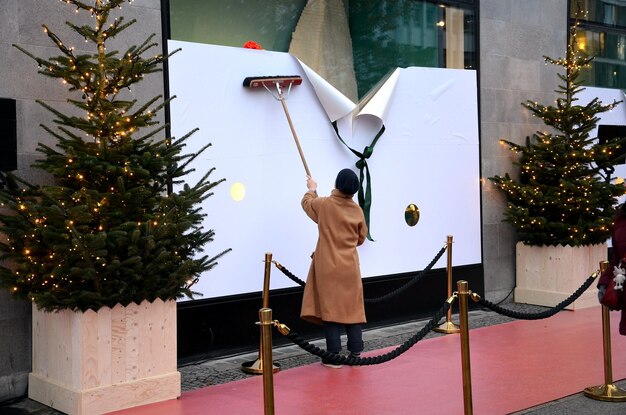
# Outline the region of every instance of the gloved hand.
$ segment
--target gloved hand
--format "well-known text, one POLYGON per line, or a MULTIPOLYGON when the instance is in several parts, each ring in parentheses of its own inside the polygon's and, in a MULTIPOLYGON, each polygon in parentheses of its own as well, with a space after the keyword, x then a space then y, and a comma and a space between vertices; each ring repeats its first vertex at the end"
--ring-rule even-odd
POLYGON ((598 300, 600 303, 606 291, 606 286, 604 285, 599 285, 598 288, 598 292, 597 294, 598 296, 598 300))

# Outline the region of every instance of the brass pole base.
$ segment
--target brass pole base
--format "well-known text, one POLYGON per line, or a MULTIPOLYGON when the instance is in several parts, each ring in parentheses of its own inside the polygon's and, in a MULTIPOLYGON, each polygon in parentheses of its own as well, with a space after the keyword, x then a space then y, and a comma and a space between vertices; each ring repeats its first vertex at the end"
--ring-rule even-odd
POLYGON ((461 329, 457 325, 450 321, 446 321, 437 327, 433 329, 433 331, 441 333, 445 333, 449 334, 454 333, 459 333, 461 329))
MULTIPOLYGON (((251 374, 263 374, 263 359, 258 359, 254 361, 245 362, 241 365, 241 369, 245 372, 251 374)), ((276 373, 280 370, 280 366, 278 363, 274 363, 272 373, 276 373)))
POLYGON ((613 384, 608 384, 606 385, 602 385, 590 387, 584 389, 584 395, 592 399, 603 401, 622 402, 626 402, 626 392, 613 384))

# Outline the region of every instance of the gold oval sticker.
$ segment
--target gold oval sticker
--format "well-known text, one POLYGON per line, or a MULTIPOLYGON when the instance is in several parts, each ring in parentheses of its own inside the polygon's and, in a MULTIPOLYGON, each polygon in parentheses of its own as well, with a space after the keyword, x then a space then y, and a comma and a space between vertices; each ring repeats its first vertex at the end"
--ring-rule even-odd
POLYGON ((408 226, 415 226, 418 222, 420 218, 420 214, 419 209, 415 204, 409 204, 405 210, 405 220, 408 226))

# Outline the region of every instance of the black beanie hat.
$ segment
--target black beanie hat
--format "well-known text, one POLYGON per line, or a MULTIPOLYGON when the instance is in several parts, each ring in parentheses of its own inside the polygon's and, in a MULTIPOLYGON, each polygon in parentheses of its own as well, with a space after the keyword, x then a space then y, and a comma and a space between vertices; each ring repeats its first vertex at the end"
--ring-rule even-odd
POLYGON ((337 176, 335 184, 335 188, 340 191, 346 194, 351 195, 355 194, 359 188, 359 180, 355 172, 347 168, 340 171, 337 176))

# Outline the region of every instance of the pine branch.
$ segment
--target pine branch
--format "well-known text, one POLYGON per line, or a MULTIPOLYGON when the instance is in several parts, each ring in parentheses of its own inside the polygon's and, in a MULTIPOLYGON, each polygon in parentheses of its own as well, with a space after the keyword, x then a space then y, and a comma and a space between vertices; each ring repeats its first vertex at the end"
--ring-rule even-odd
POLYGON ((201 203, 214 194, 212 190, 226 179, 210 180, 216 169, 210 168, 195 185, 189 186, 183 180, 190 162, 211 145, 205 145, 199 152, 183 153, 186 141, 197 129, 178 139, 160 137, 166 126, 143 130, 158 124, 154 116, 169 103, 159 95, 136 107, 137 100, 118 99, 121 90, 140 83, 145 74, 160 71, 160 64, 180 49, 167 55, 143 56, 156 45, 153 34, 138 46, 130 46, 122 56, 116 51, 106 51, 106 42, 129 28, 135 21, 125 22, 123 17, 109 22, 110 11, 125 0, 96 1, 94 6, 80 1, 66 0, 66 4, 90 13, 95 22, 95 28, 67 22, 67 26, 96 49, 93 53, 75 55, 73 49, 66 47, 58 36, 44 26, 48 37, 62 53, 58 57, 41 59, 20 46, 14 46, 38 64, 43 75, 64 80, 69 92, 79 91, 83 94, 69 96, 66 102, 76 110, 66 114, 60 107, 41 100, 36 101, 53 115, 57 128, 41 126, 56 142, 54 146, 39 143, 37 150, 44 156, 35 162, 34 167, 49 173, 54 180, 54 185, 34 186, 7 175, 10 186, 0 192, 0 200, 6 200, 7 211, 0 211, 0 221, 12 243, 0 242, 0 256, 19 267, 19 275, 0 265, 0 285, 13 287, 15 295, 29 298, 43 309, 52 310, 68 308, 83 310, 158 298, 166 300, 194 294, 188 283, 214 267, 217 259, 230 250, 225 250, 211 258, 207 255, 196 257, 206 243, 213 241, 214 230, 204 230, 201 203), (182 185, 179 191, 166 193, 169 184, 182 185), (55 284, 51 287, 47 282, 54 279, 55 284))

